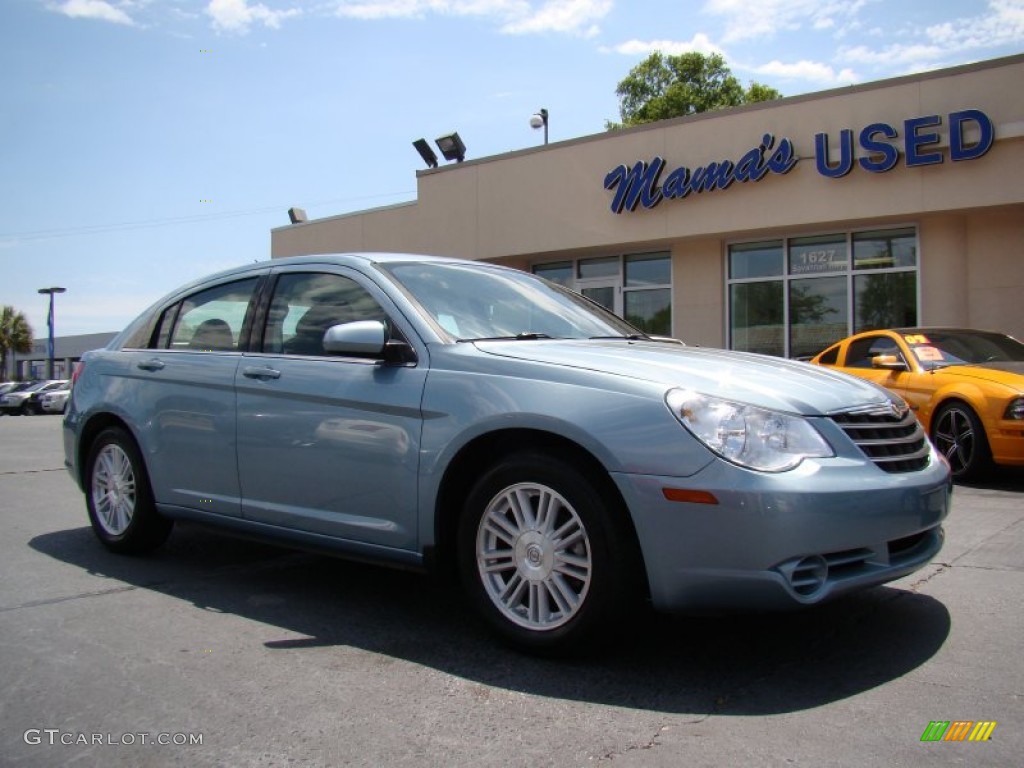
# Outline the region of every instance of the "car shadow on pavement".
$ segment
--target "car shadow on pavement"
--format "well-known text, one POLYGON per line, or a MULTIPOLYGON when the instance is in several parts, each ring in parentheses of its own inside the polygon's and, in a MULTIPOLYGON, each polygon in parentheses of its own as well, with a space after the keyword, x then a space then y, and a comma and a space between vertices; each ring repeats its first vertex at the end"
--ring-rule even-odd
POLYGON ((908 589, 881 587, 808 610, 782 614, 691 618, 643 614, 621 630, 622 640, 580 657, 556 660, 530 657, 500 645, 475 619, 456 588, 444 579, 294 551, 234 538, 191 525, 178 524, 166 545, 148 558, 118 556, 103 550, 88 527, 46 533, 29 542, 33 549, 103 579, 114 579, 113 590, 125 585, 156 591, 206 610, 234 614, 263 625, 251 640, 282 654, 300 654, 325 647, 348 646, 429 667, 477 684, 535 695, 670 713, 762 715, 804 710, 840 700, 906 675, 936 654, 949 635, 951 619, 943 603, 908 589))
POLYGON ((1010 467, 995 467, 986 477, 967 481, 957 481, 956 485, 982 490, 1017 492, 1024 493, 1024 468, 1010 467))

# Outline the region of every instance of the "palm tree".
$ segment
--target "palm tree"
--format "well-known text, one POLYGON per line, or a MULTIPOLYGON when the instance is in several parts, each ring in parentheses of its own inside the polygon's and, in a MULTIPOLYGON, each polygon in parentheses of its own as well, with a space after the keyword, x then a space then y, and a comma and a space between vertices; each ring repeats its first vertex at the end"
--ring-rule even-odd
POLYGON ((7 356, 9 352, 22 353, 32 352, 34 333, 24 314, 15 310, 13 306, 5 305, 0 310, 0 382, 6 378, 7 368, 7 356))

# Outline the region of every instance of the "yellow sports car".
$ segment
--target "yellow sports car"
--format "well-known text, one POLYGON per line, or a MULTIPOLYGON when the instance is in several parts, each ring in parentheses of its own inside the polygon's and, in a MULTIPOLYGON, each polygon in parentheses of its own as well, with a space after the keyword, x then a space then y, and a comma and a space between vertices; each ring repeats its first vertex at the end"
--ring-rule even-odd
POLYGON ((956 479, 973 479, 986 473, 993 464, 1024 467, 1024 344, 1007 335, 986 331, 952 328, 906 328, 863 332, 839 341, 811 359, 812 363, 836 368, 875 382, 902 396, 910 405, 939 451, 946 456, 956 479))

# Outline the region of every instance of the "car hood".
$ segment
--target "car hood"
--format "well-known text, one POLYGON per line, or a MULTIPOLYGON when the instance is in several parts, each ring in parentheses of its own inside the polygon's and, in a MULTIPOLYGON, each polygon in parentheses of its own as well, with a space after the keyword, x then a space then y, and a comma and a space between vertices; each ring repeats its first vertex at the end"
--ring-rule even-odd
POLYGON ((871 382, 817 366, 770 356, 657 342, 617 340, 540 340, 536 341, 476 341, 475 346, 486 354, 546 364, 589 370, 658 383, 668 388, 679 387, 740 402, 792 413, 819 415, 849 410, 867 405, 887 402, 888 394, 871 382))
POLYGON ((953 373, 958 375, 1002 384, 1019 389, 1024 388, 1024 361, 995 361, 991 362, 969 365, 957 365, 940 367, 935 371, 948 374, 953 373))

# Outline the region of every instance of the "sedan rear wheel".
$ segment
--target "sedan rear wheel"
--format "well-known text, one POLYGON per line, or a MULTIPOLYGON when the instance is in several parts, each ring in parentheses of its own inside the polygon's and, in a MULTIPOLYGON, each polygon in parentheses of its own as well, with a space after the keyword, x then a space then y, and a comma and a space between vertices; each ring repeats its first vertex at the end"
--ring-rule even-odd
POLYGON ((124 553, 140 553, 152 550, 166 540, 173 523, 158 513, 155 507, 145 468, 133 439, 121 428, 109 428, 100 434, 91 447, 86 468, 86 499, 93 531, 103 544, 113 551, 124 553))
POLYGON ((946 457, 950 464, 953 476, 956 480, 966 480, 980 477, 992 468, 991 454, 984 428, 974 411, 968 406, 962 403, 956 402, 941 407, 934 417, 932 429, 932 439, 938 451, 946 457))
POLYGON ((625 606, 631 582, 627 556, 629 535, 616 536, 618 509, 575 466, 553 457, 525 452, 499 463, 482 477, 469 495, 460 526, 459 550, 462 575, 469 594, 480 614, 502 637, 517 646, 535 652, 557 653, 572 650, 587 642, 625 606))

